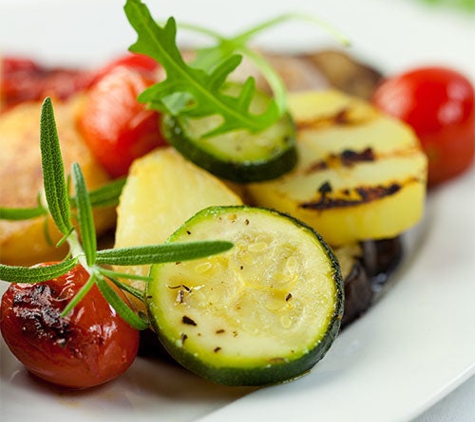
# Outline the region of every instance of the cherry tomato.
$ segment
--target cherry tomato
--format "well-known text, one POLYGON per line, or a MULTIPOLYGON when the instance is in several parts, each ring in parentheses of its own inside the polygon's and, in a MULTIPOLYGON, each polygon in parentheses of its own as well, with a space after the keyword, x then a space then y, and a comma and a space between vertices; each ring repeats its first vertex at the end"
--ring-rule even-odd
POLYGON ((32 374, 51 383, 67 388, 78 389, 93 387, 113 379, 127 370, 137 355, 139 343, 139 332, 126 323, 113 309, 102 296, 98 288, 94 286, 69 315, 63 318, 59 315, 70 300, 86 282, 89 276, 82 266, 77 266, 65 275, 45 282, 34 284, 11 284, 3 296, 0 311, 0 328, 6 343, 12 352, 32 374))
POLYGON ((66 99, 73 94, 90 86, 96 77, 95 73, 84 70, 62 68, 58 67, 49 67, 43 66, 29 59, 18 57, 2 57, 0 67, 1 72, 0 79, 0 95, 5 107, 12 106, 24 101, 42 101, 47 95, 61 99, 66 99))
POLYGON ((412 70, 386 80, 377 89, 373 98, 374 103, 379 109, 408 123, 416 132, 429 159, 428 182, 429 186, 438 184, 461 174, 473 164, 475 149, 475 129, 474 88, 470 81, 460 73, 450 69, 439 67, 425 67, 412 70))
POLYGON ((134 160, 155 148, 165 143, 160 130, 160 117, 158 113, 148 109, 137 100, 138 95, 155 81, 144 72, 132 67, 119 65, 114 67, 94 84, 87 92, 83 109, 78 118, 78 126, 88 146, 105 169, 114 177, 126 175, 131 164, 134 160))
POLYGON ((96 78, 99 79, 108 73, 116 67, 123 66, 137 70, 143 73, 148 73, 152 79, 154 75, 158 71, 159 67, 158 63, 153 59, 148 56, 136 53, 129 53, 119 57, 107 64, 96 72, 96 78))

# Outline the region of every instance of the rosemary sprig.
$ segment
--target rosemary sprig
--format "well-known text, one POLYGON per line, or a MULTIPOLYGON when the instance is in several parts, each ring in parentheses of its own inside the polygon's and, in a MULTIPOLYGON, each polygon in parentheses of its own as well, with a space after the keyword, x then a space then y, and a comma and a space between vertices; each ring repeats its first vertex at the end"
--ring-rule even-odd
POLYGON ((45 194, 50 213, 54 221, 60 232, 66 235, 71 232, 72 228, 68 192, 64 169, 54 115, 51 99, 47 98, 43 103, 40 122, 40 143, 44 181, 45 194))
POLYGON ((196 259, 219 253, 225 250, 229 249, 230 244, 226 241, 202 241, 198 242, 174 243, 158 245, 144 246, 102 250, 97 252, 97 256, 96 263, 104 265, 115 265, 124 266, 153 264, 169 262, 176 262, 196 259))
POLYGON ((71 258, 56 264, 45 266, 26 267, 18 266, 11 266, 0 264, 0 279, 4 281, 23 283, 34 283, 46 281, 60 276, 69 271, 77 265, 78 259, 76 258, 71 258))
MULTIPOLYGON (((76 162, 72 166, 71 173, 75 199, 70 201, 52 103, 47 97, 42 105, 40 141, 41 145, 44 185, 47 207, 40 208, 43 216, 44 210, 48 211, 59 230, 63 233, 63 241, 69 243, 70 253, 68 258, 54 265, 29 267, 11 266, 0 264, 0 279, 7 282, 18 283, 34 283, 43 282, 65 274, 79 264, 83 266, 90 275, 89 279, 65 307, 61 316, 66 316, 89 291, 96 284, 104 297, 124 320, 136 329, 145 329, 150 325, 144 316, 135 314, 108 283, 107 278, 123 290, 143 300, 143 293, 117 280, 119 278, 139 278, 101 267, 104 265, 139 265, 189 260, 224 252, 232 247, 232 243, 223 241, 211 241, 156 245, 149 246, 98 251, 92 211, 92 203, 112 203, 114 195, 122 189, 123 181, 117 182, 113 188, 115 192, 112 196, 106 190, 100 191, 94 196, 89 193, 80 167, 76 162), (71 217, 77 214, 78 222, 76 229, 71 217), (78 213, 72 213, 73 202, 78 213)), ((1 215, 8 215, 4 208, 1 215)), ((140 280, 148 280, 145 276, 140 280)))
MULTIPOLYGON (((92 207, 102 207, 117 206, 119 198, 126 181, 125 176, 124 178, 116 179, 103 186, 89 192, 90 203, 92 207)), ((76 197, 70 197, 71 206, 76 208, 76 197)))
POLYGON ((91 204, 82 172, 80 167, 77 163, 73 163, 72 170, 73 182, 76 194, 79 226, 82 239, 82 243, 86 258, 87 266, 93 266, 96 260, 97 246, 97 242, 91 204))
MULTIPOLYGON (((126 181, 126 178, 119 178, 121 179, 116 179, 107 184, 96 189, 88 192, 90 202, 92 207, 108 207, 117 205, 121 193, 126 181)), ((12 208, 0 207, 0 220, 8 220, 13 221, 26 220, 38 217, 44 217, 49 215, 48 209, 41 201, 39 196, 38 201, 38 205, 35 207, 21 208, 12 208)), ((77 208, 77 201, 75 196, 71 196, 69 200, 71 208, 77 208)))
POLYGON ((25 208, 8 208, 0 207, 0 219, 7 220, 15 221, 26 220, 34 218, 48 215, 48 211, 43 205, 38 205, 37 207, 25 208))

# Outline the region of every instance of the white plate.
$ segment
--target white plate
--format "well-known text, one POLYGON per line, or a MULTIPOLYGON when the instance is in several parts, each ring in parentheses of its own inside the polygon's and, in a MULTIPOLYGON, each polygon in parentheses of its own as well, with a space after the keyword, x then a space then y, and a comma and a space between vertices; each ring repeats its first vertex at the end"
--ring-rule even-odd
MULTIPOLYGON (((475 242, 474 204, 474 171, 430 194, 425 221, 408 236, 409 252, 392 288, 366 315, 343 332, 322 362, 308 375, 294 382, 252 392, 245 388, 225 388, 211 384, 175 367, 139 358, 125 376, 107 385, 88 392, 65 393, 34 382, 9 352, 4 343, 0 343, 0 413, 2 421, 36 420, 99 421, 232 421, 268 419, 274 421, 304 420, 339 421, 404 421, 413 418, 452 390, 475 372, 474 307, 475 285, 473 281, 475 242)), ((209 25, 215 29, 229 32, 283 12, 298 11, 320 16, 344 33, 352 42, 351 52, 389 72, 428 63, 445 64, 456 67, 475 79, 475 67, 472 51, 475 29, 472 18, 447 10, 431 9, 415 1, 379 0, 322 0, 312 3, 302 0, 274 0, 268 3, 246 0, 231 2, 213 0, 164 2, 149 1, 153 13, 162 20, 173 14, 178 20, 209 25)), ((58 63, 99 64, 125 50, 136 39, 122 12, 123 2, 116 0, 3 0, 0 4, 0 48, 3 53, 24 53, 43 60, 58 63)), ((335 46, 335 41, 327 34, 311 25, 293 22, 268 33, 259 40, 278 49, 335 46)))

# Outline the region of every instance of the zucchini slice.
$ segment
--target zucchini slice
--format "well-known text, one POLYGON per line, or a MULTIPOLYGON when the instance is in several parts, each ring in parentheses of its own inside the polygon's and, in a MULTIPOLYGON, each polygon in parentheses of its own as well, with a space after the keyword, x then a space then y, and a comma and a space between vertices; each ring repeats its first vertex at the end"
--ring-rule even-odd
POLYGON ((336 337, 340 327, 343 310, 343 282, 338 262, 330 248, 314 230, 289 216, 271 210, 244 206, 213 206, 201 211, 189 220, 169 238, 169 242, 221 239, 231 241, 235 244, 231 250, 219 255, 192 261, 153 265, 151 272, 152 280, 148 285, 146 296, 148 309, 153 326, 165 348, 183 366, 203 377, 217 383, 228 385, 262 385, 278 383, 298 377, 311 369, 326 353, 336 337))
MULTIPOLYGON (((297 162, 297 153, 295 135, 295 126, 289 114, 285 114, 280 120, 264 131, 257 133, 250 133, 245 130, 238 130, 220 135, 209 137, 202 137, 208 132, 219 125, 221 120, 219 116, 196 118, 166 115, 163 119, 163 132, 169 143, 177 149, 181 154, 200 167, 221 178, 240 183, 255 182, 273 179, 282 175, 294 168, 297 162)), ((254 114, 263 111, 269 99, 265 94, 257 92, 251 105, 251 110, 254 114)))

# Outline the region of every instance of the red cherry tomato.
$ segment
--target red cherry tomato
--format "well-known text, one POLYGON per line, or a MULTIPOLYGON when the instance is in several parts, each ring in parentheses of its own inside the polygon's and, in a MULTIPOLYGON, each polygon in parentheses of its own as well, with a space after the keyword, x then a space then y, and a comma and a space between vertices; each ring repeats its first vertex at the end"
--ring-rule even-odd
POLYGON ((47 95, 61 99, 66 99, 73 94, 90 86, 96 77, 94 73, 84 70, 50 67, 43 66, 29 59, 17 57, 2 57, 0 67, 0 96, 5 106, 11 106, 24 101, 38 101, 43 100, 47 95))
POLYGON ((155 148, 165 143, 160 130, 159 113, 149 110, 137 100, 138 95, 145 89, 155 82, 146 73, 131 67, 116 65, 88 90, 83 110, 80 114, 78 120, 78 126, 88 146, 105 169, 114 177, 126 175, 131 164, 134 160, 155 148))
POLYGON ((0 311, 0 328, 6 343, 12 352, 32 374, 51 383, 67 388, 80 389, 96 386, 111 380, 126 371, 135 359, 139 344, 139 332, 126 323, 113 309, 102 296, 98 288, 94 286, 69 315, 64 318, 59 315, 70 300, 86 282, 89 276, 82 266, 77 266, 68 273, 56 279, 36 284, 11 284, 3 296, 0 311))
POLYGON ((475 131, 474 88, 468 79, 456 71, 439 67, 427 67, 416 69, 388 79, 377 88, 373 98, 374 103, 379 109, 408 123, 416 132, 429 159, 428 184, 435 185, 459 175, 472 165, 475 152, 475 131))
POLYGON ((129 53, 117 58, 98 70, 96 74, 97 79, 99 79, 108 73, 116 67, 123 66, 137 70, 143 73, 148 73, 151 78, 155 75, 158 70, 159 66, 157 62, 153 59, 148 56, 136 53, 129 53))

